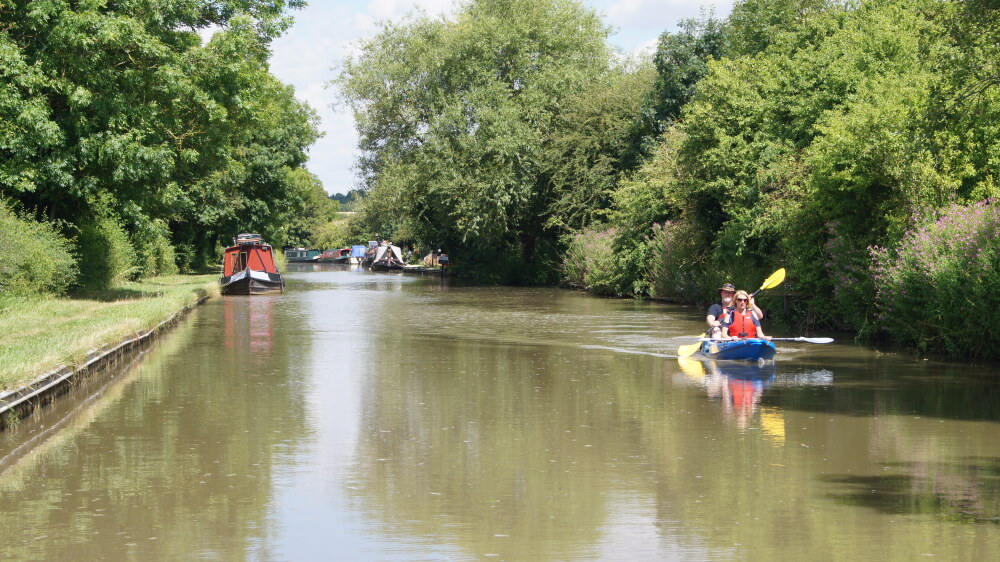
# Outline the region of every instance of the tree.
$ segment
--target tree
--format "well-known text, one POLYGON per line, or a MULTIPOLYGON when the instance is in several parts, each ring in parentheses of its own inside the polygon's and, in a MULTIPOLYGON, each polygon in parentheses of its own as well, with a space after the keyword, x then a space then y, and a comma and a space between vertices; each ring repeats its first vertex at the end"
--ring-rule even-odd
POLYGON ((136 239, 151 233, 162 239, 165 228, 185 261, 210 258, 218 240, 231 236, 234 222, 276 233, 285 217, 277 203, 288 197, 287 171, 305 162, 305 147, 316 138, 315 115, 268 73, 269 43, 292 23, 284 11, 304 5, 301 0, 194 0, 108 3, 50 0, 0 4, 0 54, 3 79, 0 89, 0 192, 40 215, 80 225, 99 220, 120 221, 137 246, 156 247, 136 239), (213 25, 220 29, 206 46, 197 31, 213 25))
MULTIPOLYGON (((363 155, 359 164, 368 195, 380 203, 365 203, 358 213, 388 212, 387 218, 359 217, 358 221, 380 229, 408 228, 420 239, 448 246, 454 254, 459 247, 508 254, 512 250, 524 260, 531 261, 539 238, 544 235, 550 200, 541 166, 546 135, 567 99, 607 70, 610 52, 605 42, 608 31, 594 12, 571 0, 475 0, 464 3, 453 17, 437 20, 417 16, 400 25, 386 24, 380 34, 361 44, 360 54, 346 62, 336 83, 355 113, 363 155)), ((391 236, 390 229, 378 233, 391 236)))
POLYGON ((330 198, 325 191, 319 178, 302 168, 296 168, 289 171, 290 177, 288 182, 295 190, 294 207, 286 224, 286 235, 283 243, 292 246, 330 248, 329 243, 321 243, 317 235, 320 230, 338 219, 339 201, 330 198))
POLYGON ((659 122, 673 121, 679 117, 682 108, 693 96, 696 85, 708 71, 708 61, 722 57, 724 46, 724 24, 710 15, 697 20, 691 19, 679 21, 680 32, 665 32, 659 37, 657 50, 653 59, 658 75, 656 85, 655 119, 659 122))
POLYGON ((540 174, 547 179, 542 197, 551 202, 546 210, 549 230, 555 232, 572 232, 604 220, 612 202, 612 197, 621 176, 642 164, 644 155, 644 141, 653 135, 653 125, 645 113, 653 96, 653 83, 657 76, 652 66, 647 64, 635 69, 621 68, 594 79, 577 93, 567 97, 560 112, 553 117, 551 129, 545 137, 545 151, 540 174))
POLYGON ((752 56, 764 51, 783 35, 799 33, 803 24, 818 14, 845 7, 849 2, 845 0, 742 0, 735 3, 727 21, 726 42, 726 54, 733 58, 741 56, 752 56))

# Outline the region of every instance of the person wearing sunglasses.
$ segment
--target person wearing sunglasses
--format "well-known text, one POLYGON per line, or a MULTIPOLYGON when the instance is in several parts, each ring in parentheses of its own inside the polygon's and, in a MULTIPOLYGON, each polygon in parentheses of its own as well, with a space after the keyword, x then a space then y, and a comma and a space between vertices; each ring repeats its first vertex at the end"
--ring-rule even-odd
POLYGON ((734 309, 728 316, 728 322, 724 323, 722 330, 727 339, 755 338, 768 340, 772 339, 765 335, 762 329, 756 312, 750 308, 750 298, 747 292, 743 290, 735 291, 734 309))
MULTIPOLYGON (((710 332, 711 339, 721 339, 725 333, 724 324, 728 324, 731 313, 735 307, 734 298, 736 290, 732 283, 725 283, 717 290, 720 297, 720 302, 712 305, 708 310, 706 320, 708 324, 710 332)), ((749 303, 749 308, 756 316, 758 321, 763 318, 764 314, 762 310, 755 304, 751 297, 749 303)))

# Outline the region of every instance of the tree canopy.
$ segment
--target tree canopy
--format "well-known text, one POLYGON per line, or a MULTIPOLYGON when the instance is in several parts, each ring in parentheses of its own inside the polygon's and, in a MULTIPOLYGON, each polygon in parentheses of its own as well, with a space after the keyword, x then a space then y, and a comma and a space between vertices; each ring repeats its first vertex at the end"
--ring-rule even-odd
POLYGON ((571 0, 476 0, 464 3, 453 16, 439 20, 417 15, 399 24, 387 23, 379 35, 361 43, 358 55, 345 63, 337 82, 344 98, 354 109, 363 154, 360 165, 368 197, 360 210, 362 223, 374 234, 392 236, 404 233, 456 249, 512 251, 530 261, 551 212, 550 205, 559 197, 546 174, 545 151, 549 134, 568 101, 608 71, 610 52, 605 40, 609 30, 594 12, 571 0))
POLYGON ((305 198, 302 182, 292 182, 290 172, 305 163, 307 147, 317 138, 316 114, 268 72, 269 44, 292 23, 286 11, 305 5, 301 0, 150 0, 117 2, 47 0, 20 2, 4 0, 0 5, 0 173, 0 193, 21 208, 42 218, 79 226, 109 215, 120 221, 140 251, 155 247, 159 238, 178 248, 187 263, 210 259, 217 243, 242 230, 257 230, 281 244, 284 225, 298 209, 292 202, 305 198), (211 26, 217 30, 204 45, 200 34, 211 26))
MULTIPOLYGON (((873 333, 885 330, 890 317, 876 311, 877 294, 907 294, 909 280, 923 277, 893 270, 894 289, 880 288, 879 262, 925 246, 911 242, 917 234, 946 232, 926 226, 943 212, 957 222, 978 202, 996 199, 999 160, 998 17, 992 3, 978 0, 743 0, 721 21, 708 14, 663 33, 651 62, 621 62, 606 45, 607 30, 592 13, 573 1, 527 0, 507 3, 476 0, 462 3, 455 15, 437 21, 418 16, 386 27, 345 65, 338 81, 359 122, 366 196, 354 228, 361 233, 404 236, 480 256, 492 246, 529 264, 544 247, 547 267, 563 266, 568 282, 606 293, 674 298, 690 302, 708 298, 723 279, 751 287, 780 266, 795 272, 784 286, 795 294, 789 313, 793 320, 873 333)), ((931 284, 955 288, 955 283, 929 279, 931 284)), ((900 255, 901 263, 925 263, 900 255)), ((983 248, 976 259, 995 254, 983 248)))

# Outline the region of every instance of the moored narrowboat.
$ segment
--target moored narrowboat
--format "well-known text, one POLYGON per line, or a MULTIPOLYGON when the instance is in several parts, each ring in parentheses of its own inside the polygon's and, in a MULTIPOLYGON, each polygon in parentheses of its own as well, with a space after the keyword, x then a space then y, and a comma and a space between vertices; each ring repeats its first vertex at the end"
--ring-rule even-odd
POLYGON ((378 246, 375 254, 369 266, 372 271, 400 271, 404 269, 405 264, 402 257, 402 253, 400 248, 390 244, 378 246))
POLYGON ((319 263, 332 263, 345 264, 350 263, 351 255, 351 248, 343 248, 341 249, 325 250, 314 260, 319 263))
POLYGON ((321 254, 321 251, 316 249, 298 248, 285 249, 284 254, 285 258, 288 263, 315 263, 321 254))
POLYGON ((264 242, 259 234, 244 233, 237 236, 232 246, 225 250, 223 269, 223 276, 220 280, 223 294, 238 295, 255 295, 282 292, 285 284, 276 267, 272 247, 264 242))
POLYGON ((363 245, 352 245, 350 256, 350 263, 358 264, 362 264, 366 256, 366 252, 367 248, 363 245))

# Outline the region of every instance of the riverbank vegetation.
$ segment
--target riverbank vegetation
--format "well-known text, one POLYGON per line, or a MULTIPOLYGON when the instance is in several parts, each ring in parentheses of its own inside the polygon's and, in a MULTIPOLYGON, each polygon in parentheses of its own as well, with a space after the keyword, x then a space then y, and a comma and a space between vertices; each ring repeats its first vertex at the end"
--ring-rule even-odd
POLYGON ((219 294, 218 275, 173 275, 152 278, 137 282, 122 282, 108 289, 86 293, 77 298, 56 298, 7 294, 0 294, 0 375, 0 390, 17 389, 39 376, 62 366, 82 365, 90 353, 120 342, 152 329, 202 298, 219 294))
POLYGON ((101 290, 153 276, 192 271, 217 261, 220 249, 238 231, 257 231, 273 244, 335 247, 382 238, 407 246, 444 249, 462 274, 502 283, 559 283, 603 294, 705 304, 723 279, 751 289, 776 268, 788 268, 784 301, 763 302, 770 314, 815 330, 847 329, 866 337, 889 337, 925 351, 996 358, 1000 347, 983 344, 968 311, 998 304, 989 284, 1000 257, 992 208, 999 191, 1000 14, 983 0, 740 0, 724 20, 707 13, 662 34, 654 54, 626 56, 609 47, 609 26, 578 0, 464 0, 448 17, 409 16, 360 43, 334 80, 343 102, 353 108, 360 137, 360 197, 353 197, 348 222, 303 163, 317 134, 316 113, 268 72, 269 43, 291 25, 290 14, 303 0, 221 0, 217 2, 83 3, 48 0, 28 3, 0 2, 0 297, 6 300, 101 290))
POLYGON ((601 293, 705 304, 723 279, 753 289, 777 267, 788 267, 787 301, 764 303, 770 312, 814 329, 848 329, 867 337, 886 336, 927 351, 995 358, 1000 347, 985 346, 972 318, 972 307, 993 308, 999 301, 988 288, 998 263, 996 224, 989 219, 998 190, 1000 132, 995 126, 1000 108, 1000 14, 981 0, 743 0, 721 21, 709 13, 662 34, 652 60, 619 56, 607 44, 609 30, 595 13, 573 0, 468 0, 447 18, 416 17, 388 24, 345 63, 335 83, 355 112, 363 154, 359 163, 366 189, 351 228, 360 237, 379 235, 446 247, 456 264, 504 282, 561 282, 601 293))
POLYGON ((104 289, 123 281, 190 270, 219 261, 221 248, 240 232, 259 232, 275 246, 300 243, 306 226, 321 222, 337 204, 328 199, 319 181, 303 168, 307 149, 317 137, 317 114, 269 72, 270 43, 292 24, 288 11, 303 6, 303 0, 239 0, 164 2, 75 2, 50 0, 31 2, 0 2, 0 242, 5 252, 0 260, 0 291, 29 294, 104 289), (31 227, 11 229, 12 219, 31 227), (18 265, 7 264, 14 250, 18 265), (54 257, 41 256, 46 245, 54 257))
POLYGON ((305 4, 302 0, 237 0, 161 2, 70 2, 63 0, 16 2, 0 0, 0 387, 10 389, 62 364, 80 364, 91 351, 150 329, 203 296, 217 292, 218 276, 176 276, 178 272, 192 273, 219 263, 222 248, 239 232, 259 232, 273 245, 297 244, 337 213, 337 202, 328 199, 318 179, 303 168, 307 149, 318 136, 316 113, 269 73, 270 43, 292 24, 288 12, 305 4))

